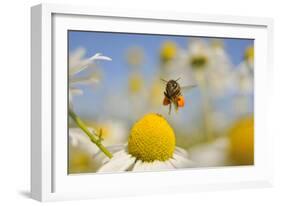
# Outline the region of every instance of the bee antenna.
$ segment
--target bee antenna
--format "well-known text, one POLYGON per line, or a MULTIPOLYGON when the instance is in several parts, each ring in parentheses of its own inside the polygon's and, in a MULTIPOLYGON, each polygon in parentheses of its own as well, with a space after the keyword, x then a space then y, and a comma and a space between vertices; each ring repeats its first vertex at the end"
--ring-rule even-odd
POLYGON ((163 81, 167 83, 169 81, 167 81, 163 79, 160 79, 163 81))
POLYGON ((180 77, 174 81, 176 81, 176 82, 182 78, 180 77))

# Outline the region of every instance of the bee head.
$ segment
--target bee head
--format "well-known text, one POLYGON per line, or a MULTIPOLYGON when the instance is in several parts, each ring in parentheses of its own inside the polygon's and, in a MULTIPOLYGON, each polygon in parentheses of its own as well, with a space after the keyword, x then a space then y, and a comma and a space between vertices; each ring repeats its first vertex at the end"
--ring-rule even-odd
POLYGON ((172 89, 175 89, 179 86, 178 85, 177 81, 173 80, 170 80, 167 84, 168 87, 172 89))

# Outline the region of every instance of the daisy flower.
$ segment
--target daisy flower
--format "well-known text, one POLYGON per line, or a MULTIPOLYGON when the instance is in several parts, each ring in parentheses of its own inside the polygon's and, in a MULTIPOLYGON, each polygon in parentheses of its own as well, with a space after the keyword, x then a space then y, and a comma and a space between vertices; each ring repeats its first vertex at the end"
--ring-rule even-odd
POLYGON ((253 112, 253 107, 254 85, 254 47, 250 47, 245 50, 244 57, 244 61, 241 62, 236 69, 236 78, 237 84, 236 96, 234 100, 234 107, 239 117, 242 117, 249 114, 253 112))
POLYGON ((164 64, 169 62, 175 58, 177 53, 177 47, 175 43, 171 41, 166 41, 168 42, 164 42, 161 49, 160 54, 160 58, 162 63, 164 64))
POLYGON ((78 49, 70 55, 69 60, 69 85, 70 83, 69 90, 69 96, 70 102, 71 102, 73 95, 80 95, 84 93, 81 89, 77 88, 77 85, 86 84, 90 84, 98 82, 98 78, 95 76, 93 72, 91 72, 84 76, 82 77, 78 75, 83 71, 87 69, 97 61, 100 60, 112 61, 110 57, 104 56, 100 53, 97 53, 89 58, 84 58, 85 52, 87 52, 83 49, 81 48, 79 49, 78 49))
POLYGON ((232 126, 228 129, 227 136, 222 136, 217 138, 212 141, 201 144, 191 147, 188 151, 190 155, 190 159, 195 162, 197 166, 204 167, 215 167, 219 166, 240 165, 252 165, 254 162, 254 120, 253 116, 249 116, 238 120, 232 124, 232 126))
POLYGON ((111 149, 115 150, 111 159, 105 158, 103 161, 103 165, 99 168, 98 172, 111 172, 134 171, 149 171, 170 170, 178 168, 185 168, 194 166, 193 162, 189 160, 187 152, 183 149, 176 146, 176 141, 174 132, 170 125, 161 115, 152 113, 146 115, 134 124, 129 134, 128 144, 111 149))
POLYGON ((234 70, 234 66, 224 48, 223 42, 217 39, 212 41, 212 43, 210 47, 211 53, 212 64, 208 70, 207 71, 208 80, 208 85, 212 94, 212 95, 215 99, 218 98, 224 97, 231 94, 236 90, 237 84, 234 70))
POLYGON ((236 86, 236 82, 235 76, 233 70, 233 66, 228 55, 225 50, 222 41, 216 39, 209 43, 200 39, 191 39, 188 50, 188 63, 189 68, 193 71, 194 76, 200 86, 201 85, 206 84, 207 90, 212 93, 212 98, 218 98, 223 97, 234 91, 236 86))
POLYGON ((195 38, 191 38, 189 44, 187 54, 188 52, 187 60, 188 66, 189 66, 195 71, 199 71, 203 70, 210 65, 211 57, 210 59, 211 53, 208 43, 200 39, 195 38))
MULTIPOLYGON (((99 159, 95 159, 91 157, 95 154, 101 150, 92 142, 85 132, 82 131, 81 128, 69 128, 69 151, 70 149, 69 163, 70 167, 69 172, 71 173, 84 172, 94 172, 100 167, 102 163, 99 159)), ((127 129, 125 125, 121 122, 115 121, 116 122, 107 121, 97 126, 102 129, 102 143, 106 148, 113 145, 124 144, 127 139, 127 129)), ((100 135, 92 128, 88 126, 87 130, 93 134, 100 135)))
POLYGON ((235 163, 241 165, 250 165, 254 164, 254 116, 250 115, 251 116, 244 117, 236 121, 233 125, 229 131, 230 145, 231 145, 230 150, 230 154, 235 163))

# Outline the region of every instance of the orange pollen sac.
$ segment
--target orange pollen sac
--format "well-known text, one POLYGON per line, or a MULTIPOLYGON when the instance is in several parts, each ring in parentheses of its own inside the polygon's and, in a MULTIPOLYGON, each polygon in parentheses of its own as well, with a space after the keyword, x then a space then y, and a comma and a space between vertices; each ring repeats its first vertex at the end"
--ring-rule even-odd
POLYGON ((163 101, 163 105, 169 105, 171 103, 169 99, 166 97, 165 97, 163 101))
POLYGON ((177 101, 178 105, 178 107, 184 107, 185 103, 184 98, 183 96, 179 96, 177 101))

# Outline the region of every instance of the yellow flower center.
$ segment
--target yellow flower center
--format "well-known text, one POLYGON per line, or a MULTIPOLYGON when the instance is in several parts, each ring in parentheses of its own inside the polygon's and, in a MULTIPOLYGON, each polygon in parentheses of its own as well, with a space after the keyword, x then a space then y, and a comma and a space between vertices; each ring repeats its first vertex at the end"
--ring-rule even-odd
POLYGON ((176 55, 177 51, 177 48, 175 43, 171 42, 165 42, 162 47, 161 50, 160 56, 163 63, 166 63, 173 59, 176 55))
POLYGON ((191 67, 195 69, 200 69, 206 67, 204 66, 208 63, 208 59, 205 55, 201 54, 203 55, 196 55, 191 58, 190 63, 191 67))
POLYGON ((151 113, 146 115, 134 124, 131 130, 128 142, 128 149, 129 153, 138 159, 145 161, 150 162, 155 160, 164 161, 172 157, 175 147, 175 135, 173 130, 169 124, 165 119, 165 118, 160 115, 151 113))
POLYGON ((76 148, 70 147, 70 151, 71 151, 69 158, 69 170, 68 172, 72 174, 75 173, 80 173, 87 172, 91 171, 92 168, 91 155, 90 155, 84 151, 81 150, 76 148))
POLYGON ((129 91, 134 94, 140 92, 143 86, 143 81, 140 75, 136 74, 135 74, 131 76, 129 80, 129 91))
POLYGON ((249 62, 253 62, 254 60, 254 47, 252 46, 250 47, 249 47, 245 50, 244 57, 246 60, 247 61, 249 62))
POLYGON ((239 163, 243 165, 252 165, 254 162, 254 118, 252 117, 248 117, 243 119, 242 119, 235 123, 233 127, 231 129, 229 133, 231 145, 231 155, 234 160, 239 163))

